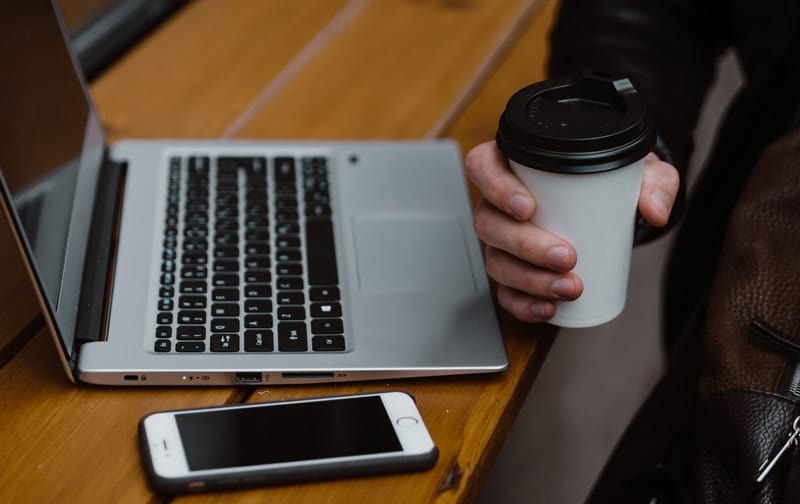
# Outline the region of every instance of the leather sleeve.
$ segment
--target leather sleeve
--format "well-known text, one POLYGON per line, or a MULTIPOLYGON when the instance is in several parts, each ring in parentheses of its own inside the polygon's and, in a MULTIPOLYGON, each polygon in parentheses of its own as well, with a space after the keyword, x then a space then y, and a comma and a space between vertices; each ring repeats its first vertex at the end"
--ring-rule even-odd
MULTIPOLYGON (((551 35, 551 51, 548 70, 552 77, 561 76, 585 70, 591 70, 629 77, 643 96, 655 120, 661 141, 655 151, 661 158, 673 164, 684 176, 693 147, 692 136, 705 95, 714 77, 715 61, 727 46, 725 5, 709 0, 562 0, 559 15, 551 35)), ((637 242, 649 240, 662 233, 645 227, 637 230, 637 242)), ((681 214, 685 196, 683 184, 670 222, 677 220, 681 214)))

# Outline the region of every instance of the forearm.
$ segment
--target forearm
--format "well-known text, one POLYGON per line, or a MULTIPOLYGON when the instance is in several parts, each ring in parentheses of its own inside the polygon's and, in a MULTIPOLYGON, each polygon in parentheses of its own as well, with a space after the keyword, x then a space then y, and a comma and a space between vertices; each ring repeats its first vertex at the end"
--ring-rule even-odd
POLYGON ((692 135, 704 97, 712 81, 715 61, 724 47, 724 35, 718 32, 720 24, 714 20, 715 13, 707 2, 692 0, 563 0, 556 26, 551 35, 552 44, 549 71, 552 76, 560 76, 587 69, 630 77, 644 97, 673 163, 683 174, 693 148, 692 135))

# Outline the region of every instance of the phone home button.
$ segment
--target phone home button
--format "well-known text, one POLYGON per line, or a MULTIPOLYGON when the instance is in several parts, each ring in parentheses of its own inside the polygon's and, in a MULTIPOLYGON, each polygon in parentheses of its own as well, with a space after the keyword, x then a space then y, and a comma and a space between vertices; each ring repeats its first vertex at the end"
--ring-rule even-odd
POLYGON ((396 422, 399 426, 404 427, 411 427, 416 425, 420 422, 417 418, 411 417, 400 417, 402 418, 398 418, 396 422))

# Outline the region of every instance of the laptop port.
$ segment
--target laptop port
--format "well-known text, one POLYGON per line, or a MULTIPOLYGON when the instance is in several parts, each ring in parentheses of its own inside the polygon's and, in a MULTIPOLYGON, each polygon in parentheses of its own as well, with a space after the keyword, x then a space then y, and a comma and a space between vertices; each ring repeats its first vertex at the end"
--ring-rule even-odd
POLYGON ((139 380, 139 376, 137 375, 132 375, 128 374, 130 375, 124 375, 124 380, 127 381, 137 381, 139 380))
POLYGON ((334 374, 331 372, 286 372, 281 374, 282 378, 295 379, 326 379, 333 378, 334 374))
POLYGON ((246 384, 261 383, 262 380, 261 373, 235 373, 235 383, 242 383, 246 384))

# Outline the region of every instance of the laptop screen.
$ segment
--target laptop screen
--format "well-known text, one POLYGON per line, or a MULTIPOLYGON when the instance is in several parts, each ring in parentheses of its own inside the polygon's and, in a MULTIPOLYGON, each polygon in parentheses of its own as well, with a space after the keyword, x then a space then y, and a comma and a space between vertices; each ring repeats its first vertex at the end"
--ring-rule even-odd
MULTIPOLYGON (((76 229, 76 218, 86 221, 91 212, 91 198, 77 199, 94 187, 94 182, 79 184, 81 177, 85 179, 87 162, 99 166, 98 151, 102 152, 102 137, 64 37, 58 15, 50 0, 3 0, 0 4, 0 127, 0 169, 21 224, 45 298, 56 317, 67 351, 71 352, 75 318, 89 222, 80 222, 76 229)), ((87 171, 96 173, 98 167, 87 171)))

